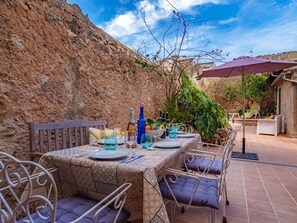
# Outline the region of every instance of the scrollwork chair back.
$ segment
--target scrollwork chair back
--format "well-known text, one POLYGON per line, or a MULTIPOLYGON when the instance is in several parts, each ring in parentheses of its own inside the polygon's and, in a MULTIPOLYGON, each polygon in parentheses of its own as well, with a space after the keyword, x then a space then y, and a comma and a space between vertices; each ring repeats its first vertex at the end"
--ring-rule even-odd
POLYGON ((94 223, 99 221, 116 223, 121 222, 126 222, 130 214, 123 209, 127 196, 127 190, 133 185, 130 183, 124 183, 115 190, 100 201, 97 201, 76 195, 64 198, 58 201, 58 191, 52 173, 57 170, 55 168, 47 169, 36 163, 29 161, 21 161, 3 152, 0 152, 0 223, 12 223, 19 222, 30 223, 39 222, 56 223, 62 222, 75 223, 90 222, 90 218, 94 223))
POLYGON ((56 169, 50 169, 48 170, 36 163, 29 161, 21 161, 10 155, 0 151, 0 222, 16 222, 20 219, 26 217, 26 222, 34 222, 31 217, 31 215, 34 211, 40 218, 48 221, 55 222, 58 192, 52 173, 56 169), (39 211, 46 207, 50 209, 49 214, 45 216, 39 211), (38 195, 35 190, 35 189, 39 188, 38 195), (41 194, 40 188, 44 188, 43 189, 41 194), (33 174, 32 170, 34 169, 33 174))

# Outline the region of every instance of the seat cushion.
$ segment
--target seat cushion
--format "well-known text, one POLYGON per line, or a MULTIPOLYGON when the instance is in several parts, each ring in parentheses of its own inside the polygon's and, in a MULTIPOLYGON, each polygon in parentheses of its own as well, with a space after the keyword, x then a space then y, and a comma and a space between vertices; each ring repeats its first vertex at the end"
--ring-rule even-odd
MULTIPOLYGON (((76 219, 82 215, 98 203, 97 201, 92 200, 84 198, 77 196, 73 196, 58 201, 57 206, 56 223, 68 223, 76 219)), ((104 223, 113 222, 118 212, 119 211, 109 207, 106 207, 99 215, 97 223, 104 223)), ((102 205, 78 222, 83 223, 93 223, 93 217, 95 213, 102 205)), ((122 210, 118 218, 118 222, 125 222, 129 216, 129 213, 123 210, 122 210)), ((31 215, 35 223, 50 223, 51 221, 47 221, 40 219, 36 213, 35 213, 31 215)), ((40 211, 46 216, 50 212, 48 207, 40 211)), ((25 218, 18 221, 18 223, 22 222, 27 218, 25 218)))
MULTIPOLYGON (((174 180, 176 177, 170 175, 166 176, 168 183, 176 198, 179 203, 188 204, 194 193, 193 199, 191 205, 198 206, 205 206, 217 209, 219 209, 218 183, 218 179, 209 179, 201 177, 199 178, 200 182, 199 187, 194 194, 195 188, 198 180, 194 178, 190 177, 183 176, 179 176, 176 183, 172 183, 169 179, 170 178, 174 180)), ((174 199, 164 179, 159 184, 162 195, 164 199, 174 200, 174 199)))
POLYGON ((207 172, 211 174, 221 174, 222 164, 222 160, 218 159, 213 160, 213 159, 206 158, 202 157, 200 158, 198 157, 191 161, 187 160, 186 159, 185 165, 186 165, 188 169, 197 171, 197 169, 202 172, 204 172, 205 169, 208 168, 208 170, 207 172))

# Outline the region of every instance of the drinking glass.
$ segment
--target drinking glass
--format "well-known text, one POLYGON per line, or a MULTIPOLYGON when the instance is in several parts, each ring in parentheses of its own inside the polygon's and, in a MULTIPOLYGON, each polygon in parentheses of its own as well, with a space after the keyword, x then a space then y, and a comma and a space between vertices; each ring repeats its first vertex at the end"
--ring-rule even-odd
POLYGON ((177 136, 178 129, 178 125, 177 124, 173 124, 169 130, 169 138, 176 138, 177 136))
POLYGON ((140 140, 143 149, 147 149, 151 147, 153 143, 152 140, 152 134, 144 133, 146 134, 142 134, 141 137, 141 142, 140 140))
POLYGON ((117 144, 117 139, 115 135, 110 135, 112 136, 106 136, 104 145, 104 149, 107 150, 116 150, 118 145, 117 144))
POLYGON ((136 148, 137 146, 137 142, 136 144, 137 138, 137 136, 136 131, 127 131, 125 135, 126 135, 126 148, 136 148))

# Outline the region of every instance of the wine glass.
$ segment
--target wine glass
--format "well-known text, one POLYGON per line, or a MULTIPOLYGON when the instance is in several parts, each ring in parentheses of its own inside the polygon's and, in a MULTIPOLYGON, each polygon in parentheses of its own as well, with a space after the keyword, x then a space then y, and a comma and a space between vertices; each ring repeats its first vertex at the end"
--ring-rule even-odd
POLYGON ((137 138, 136 131, 127 131, 126 136, 126 147, 129 148, 135 148, 137 147, 136 140, 137 142, 137 138))
POLYGON ((117 139, 115 135, 110 135, 112 136, 106 136, 104 145, 104 149, 107 150, 116 150, 118 145, 117 143, 117 139))
POLYGON ((143 149, 149 149, 152 145, 153 144, 152 139, 152 134, 146 133, 144 134, 142 134, 141 137, 141 144, 143 149))

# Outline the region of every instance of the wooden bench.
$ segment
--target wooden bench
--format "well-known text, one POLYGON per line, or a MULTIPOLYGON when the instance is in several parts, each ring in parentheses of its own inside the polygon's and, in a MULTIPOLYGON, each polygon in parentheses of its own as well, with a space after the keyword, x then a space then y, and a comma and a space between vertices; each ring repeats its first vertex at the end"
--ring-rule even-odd
POLYGON ((37 158, 39 158, 45 153, 51 151, 80 146, 83 145, 89 144, 89 135, 88 128, 93 127, 103 129, 108 127, 108 121, 106 120, 89 121, 83 120, 74 120, 58 123, 29 123, 30 148, 30 155, 32 160, 37 162, 37 158))

